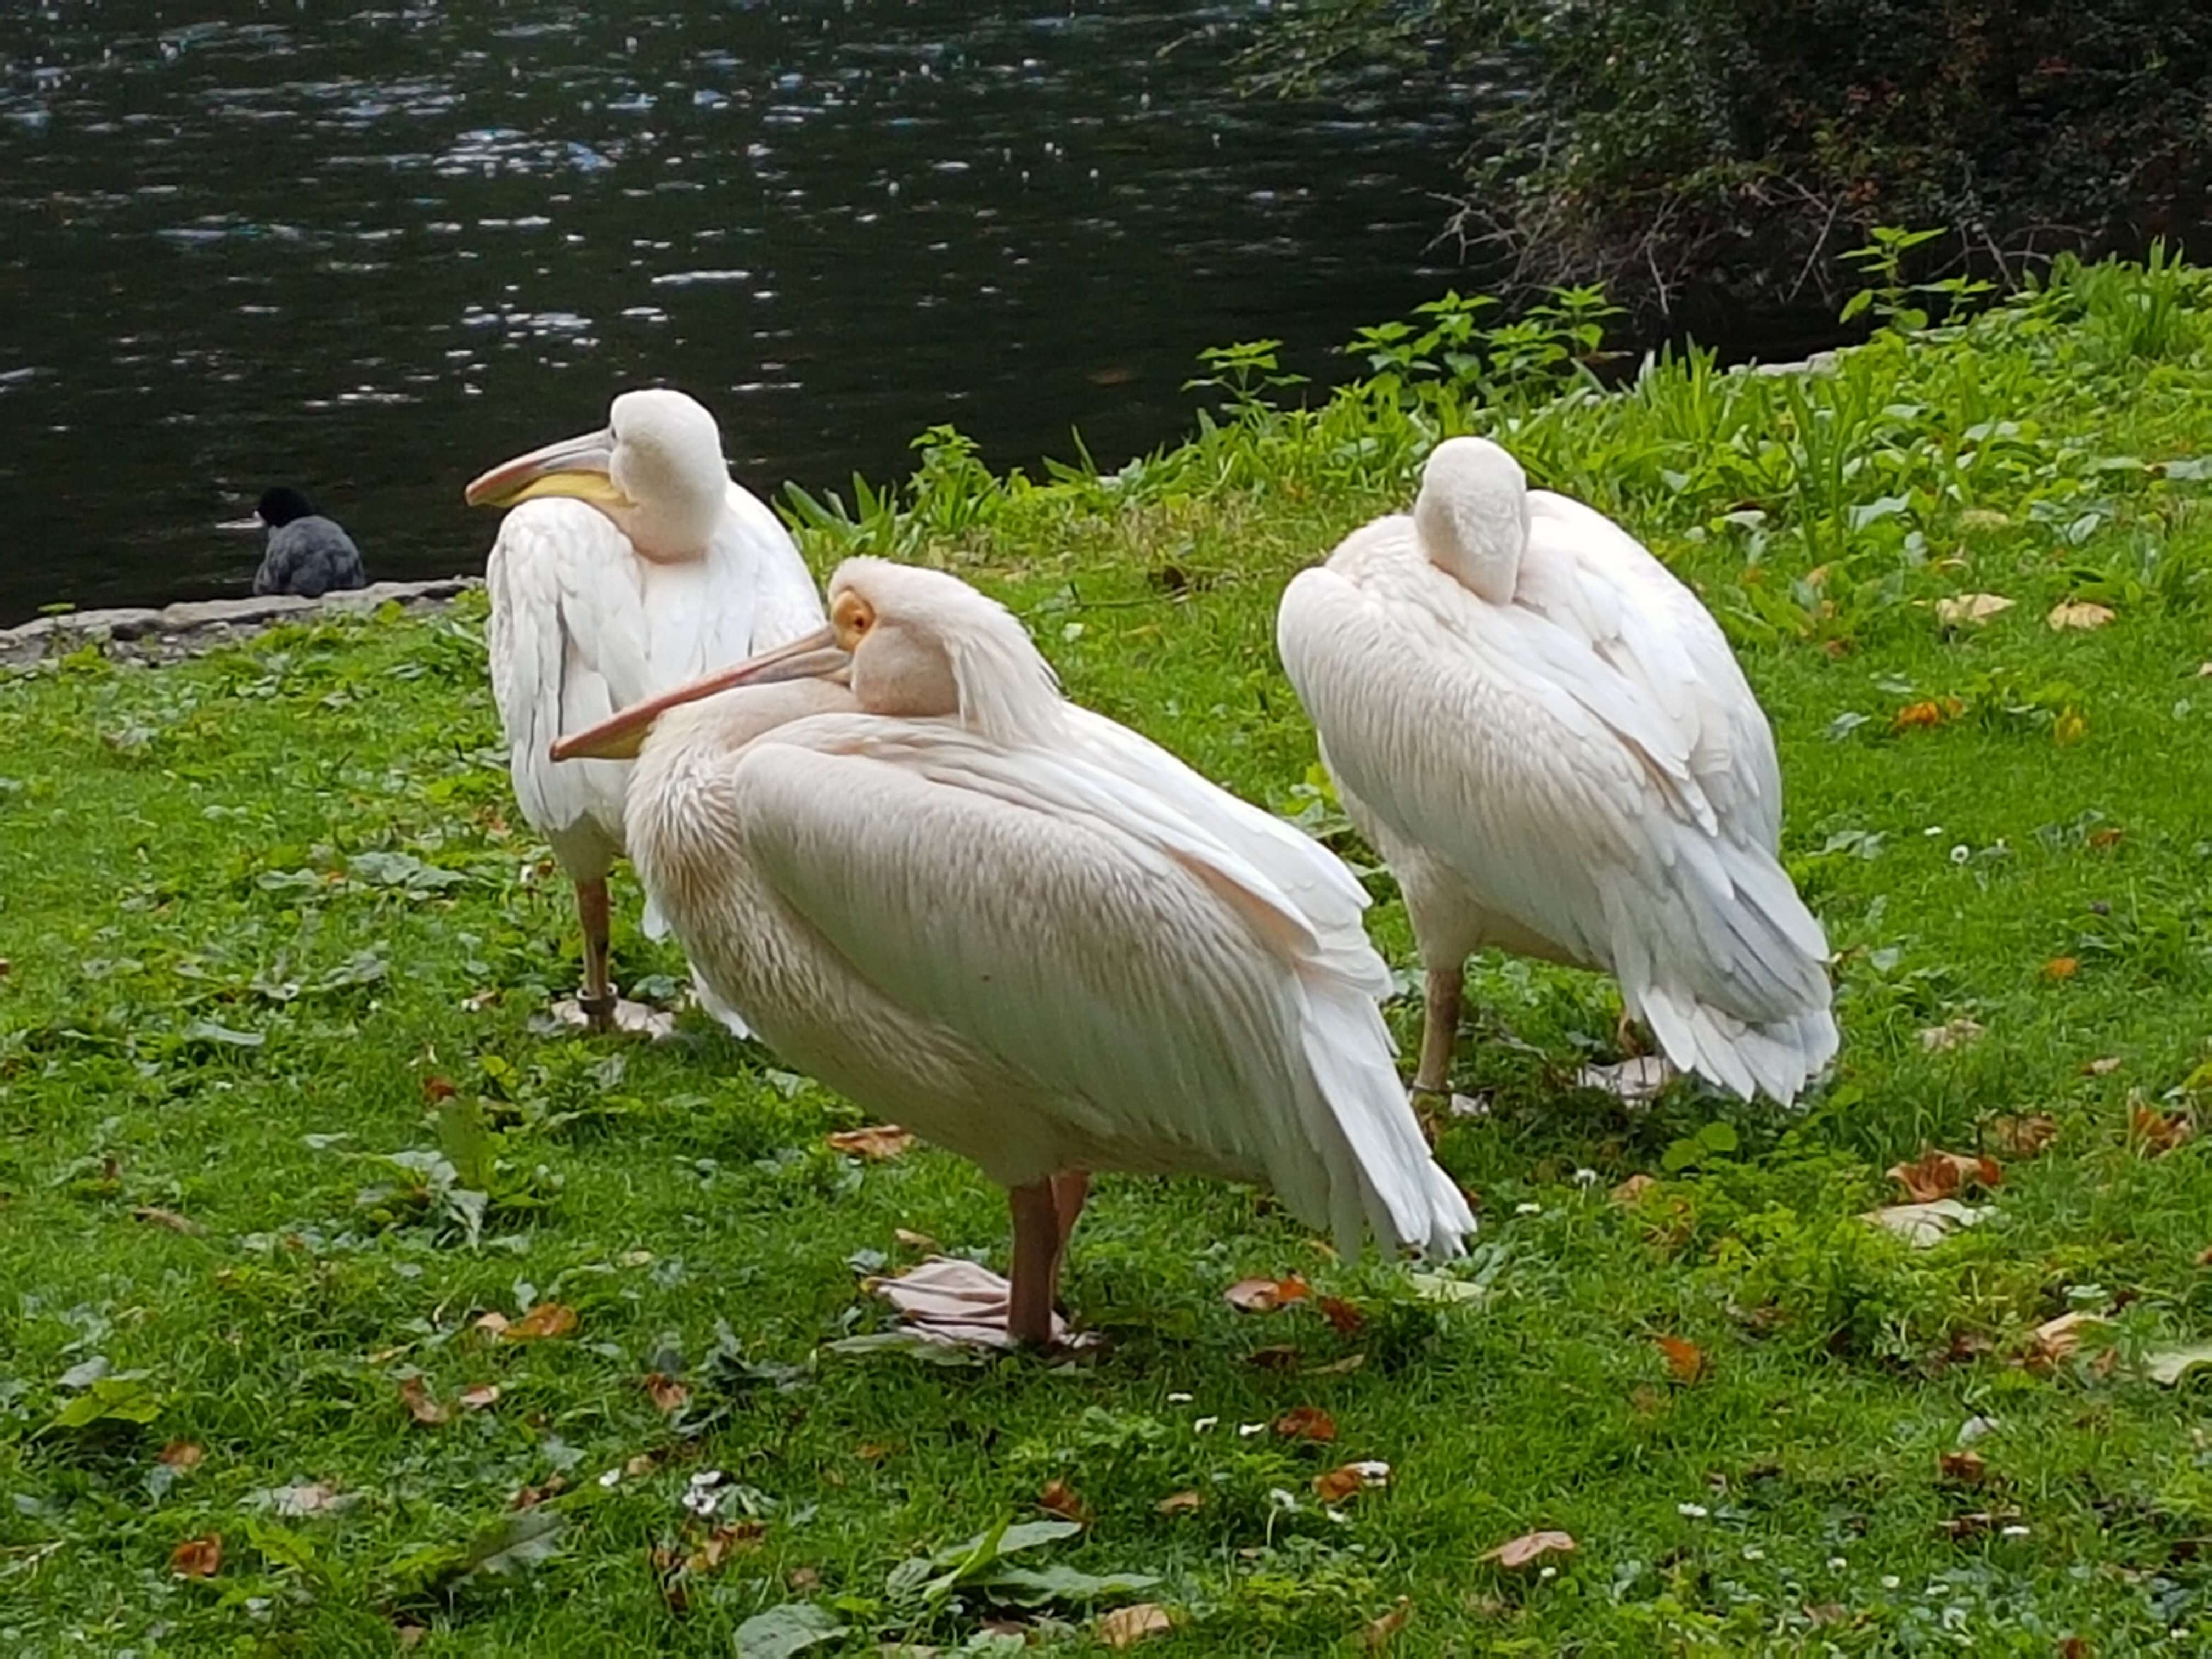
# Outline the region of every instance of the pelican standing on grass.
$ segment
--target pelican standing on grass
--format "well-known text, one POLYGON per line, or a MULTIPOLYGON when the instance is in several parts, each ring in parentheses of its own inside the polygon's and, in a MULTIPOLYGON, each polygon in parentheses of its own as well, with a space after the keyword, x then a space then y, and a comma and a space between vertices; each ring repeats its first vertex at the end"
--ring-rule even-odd
POLYGON ((1824 935, 1778 860, 1782 784, 1771 729, 1717 626, 1694 596, 1632 538, 1595 510, 1547 491, 1531 491, 1515 459, 1487 440, 1455 437, 1430 456, 1413 511, 1366 525, 1286 588, 1278 618, 1278 646, 1347 812, 1385 857, 1404 891, 1428 981, 1418 1089, 1446 1091, 1468 953, 1488 945, 1614 975, 1628 1012, 1647 1021, 1670 1060, 1748 1098, 1757 1089, 1787 1104, 1837 1052, 1824 935))
POLYGON ((1014 1233, 1011 1284, 997 1288, 1012 1340, 1048 1342, 1060 1261, 1094 1170, 1266 1182, 1292 1212, 1355 1252, 1364 1235, 1450 1256, 1474 1223, 1462 1193, 1431 1160, 1398 1079, 1377 1003, 1389 980, 1359 925, 1366 895, 1334 857, 1280 821, 1228 795, 1137 734, 1062 700, 1051 669, 1009 612, 952 576, 855 558, 833 577, 829 629, 658 697, 556 746, 561 756, 639 756, 629 799, 629 848, 641 874, 704 977, 787 1062, 969 1159, 1009 1190, 1014 1233))
MULTIPOLYGON (((510 749, 512 778, 524 816, 548 841, 574 886, 584 939, 585 988, 577 1007, 596 1030, 635 1011, 618 1002, 608 976, 610 867, 623 851, 623 796, 629 768, 612 762, 555 766, 550 744, 657 692, 818 628, 823 617, 812 580, 790 537, 766 506, 729 478, 714 419, 695 400, 673 390, 649 389, 617 396, 605 429, 533 450, 482 475, 466 488, 469 504, 509 508, 487 563, 488 641, 492 686, 510 749)), ((736 1030, 743 1025, 709 998, 707 1006, 736 1030)), ((665 931, 648 906, 647 933, 665 931)))

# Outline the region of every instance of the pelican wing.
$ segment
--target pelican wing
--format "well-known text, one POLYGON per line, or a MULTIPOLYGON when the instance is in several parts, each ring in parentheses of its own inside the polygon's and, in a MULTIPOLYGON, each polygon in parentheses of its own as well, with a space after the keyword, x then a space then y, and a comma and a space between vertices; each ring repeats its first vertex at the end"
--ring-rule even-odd
POLYGON ((1635 694, 1661 713, 1679 735, 1692 773, 1725 835, 1772 851, 1778 847, 1782 794, 1779 767, 1771 730, 1719 626, 1692 592, 1633 537, 1602 514, 1578 501, 1546 491, 1531 491, 1529 540, 1516 599, 1571 632, 1634 688, 1635 694))
POLYGON ((554 498, 526 502, 506 514, 486 568, 490 608, 487 635, 493 690, 510 750, 514 784, 526 818, 552 840, 571 872, 586 878, 604 873, 605 861, 621 848, 623 791, 629 767, 619 762, 551 763, 547 751, 555 738, 600 721, 649 690, 647 635, 639 564, 626 538, 599 511, 578 501, 554 498))
POLYGON ((701 665, 703 670, 793 641, 823 625, 823 611, 817 584, 790 534, 772 508, 733 481, 727 489, 729 519, 714 550, 733 577, 738 577, 750 597, 747 636, 739 645, 725 634, 716 643, 716 654, 701 665))
POLYGON ((1582 637, 1586 621, 1556 622, 1541 609, 1483 602, 1407 548, 1304 573, 1289 586, 1278 620, 1280 653, 1341 782, 1400 836, 1443 860, 1480 904, 1619 977, 1630 1006, 1650 1019, 1672 1055, 1748 1094, 1757 1085, 1786 1101, 1834 1050, 1822 933, 1767 848, 1727 832, 1694 768, 1681 771, 1697 749, 1676 719, 1582 637))
POLYGON ((746 749, 737 769, 748 852, 774 890, 884 996, 945 1028, 1018 1078, 1076 1144, 1103 1149, 1120 1165, 1266 1179, 1302 1218, 1333 1227, 1347 1251, 1367 1232, 1449 1254, 1472 1223, 1462 1196, 1431 1160, 1392 1065, 1389 1041, 1364 975, 1348 972, 1289 895, 1202 817, 1074 743, 1066 752, 1000 749, 946 723, 830 716, 787 726, 746 749))

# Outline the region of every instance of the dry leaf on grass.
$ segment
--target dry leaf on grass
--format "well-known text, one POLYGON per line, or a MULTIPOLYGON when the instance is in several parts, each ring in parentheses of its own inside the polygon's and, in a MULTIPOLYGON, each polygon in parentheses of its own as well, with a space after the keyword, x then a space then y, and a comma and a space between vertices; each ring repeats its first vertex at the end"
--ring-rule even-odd
POLYGON ((1295 1369, 1302 1358, 1301 1351, 1294 1346, 1285 1344, 1273 1344, 1258 1348, 1245 1356, 1245 1362, 1258 1368, 1268 1370, 1288 1370, 1295 1369))
POLYGON ((152 1206, 135 1206, 132 1212, 134 1218, 183 1235, 192 1236, 203 1234, 207 1231, 203 1224, 171 1210, 152 1206))
POLYGON ((578 1316, 573 1309, 557 1303, 545 1303, 533 1307, 520 1319, 507 1325, 500 1333, 506 1340, 513 1341, 558 1339, 568 1336, 577 1328, 578 1316))
POLYGON ((767 1527, 760 1522, 743 1522, 715 1528, 685 1559, 684 1566, 695 1574, 714 1571, 732 1555, 761 1548, 767 1527))
POLYGON ((183 1577, 210 1577, 219 1571, 223 1559, 223 1540, 221 1533, 213 1533, 204 1536, 188 1540, 178 1545, 170 1556, 169 1569, 173 1575, 183 1577))
POLYGON ((1328 1322, 1340 1334, 1352 1335, 1359 1333, 1366 1323, 1365 1315, 1358 1307, 1344 1298, 1325 1296, 1316 1298, 1316 1305, 1328 1322))
POLYGON ((1978 1022, 1960 1016, 1952 1019, 1939 1026, 1922 1029, 1917 1034, 1924 1052, 1947 1052, 1974 1043, 1984 1035, 1985 1028, 1978 1022))
POLYGON ((2176 1385, 2186 1373, 2198 1365, 2212 1364, 2212 1342, 2197 1344, 2156 1351, 2144 1355, 2143 1372, 2152 1381, 2166 1386, 2176 1385))
POLYGON ((1610 1191, 1610 1200, 1614 1204, 1625 1206, 1633 1206, 1644 1194, 1658 1185, 1658 1180, 1647 1173, 1638 1173, 1630 1176, 1610 1191))
POLYGON ((2093 602, 2081 601, 2066 601, 2054 606, 2046 617, 2048 626, 2054 630, 2075 629, 2088 630, 2100 628, 2114 621, 2116 614, 2112 609, 2093 602))
POLYGON ((1984 1212, 1954 1199, 1944 1199, 1928 1203, 1893 1206, 1863 1213, 1863 1218, 1895 1233, 1915 1249, 1930 1248, 1962 1228, 1976 1224, 1984 1218, 1984 1212))
POLYGON ((1366 1488, 1388 1485, 1391 1466, 1378 1460, 1366 1460, 1346 1464, 1317 1475, 1313 1483, 1316 1493, 1325 1503, 1338 1503, 1366 1488))
POLYGON ((2027 1362, 2032 1368, 2047 1369, 2066 1360, 2078 1351, 2087 1330, 2106 1323, 2101 1315, 2077 1310, 2041 1323, 2031 1332, 2027 1362))
POLYGON ((1368 1622, 1362 1629, 1360 1639, 1363 1649, 1368 1651, 1376 1651, 1387 1646, 1408 1620, 1412 1608, 1409 1598, 1401 1597, 1392 1611, 1368 1622))
POLYGON ((1519 1536, 1478 1557, 1479 1561, 1492 1562, 1509 1570, 1517 1570, 1553 1553, 1572 1553, 1578 1547, 1572 1536, 1562 1531, 1540 1530, 1519 1536))
POLYGON ((473 1328, 490 1338, 495 1339, 501 1337, 508 1330, 510 1322, 502 1313, 492 1310, 482 1315, 474 1322, 473 1328))
POLYGON ((2120 1056, 2101 1056, 2086 1062, 2082 1067, 2083 1075, 2100 1076, 2106 1075, 2118 1069, 2124 1063, 2120 1056))
POLYGON ((448 1420, 450 1413, 431 1394, 423 1378, 417 1376, 405 1378, 399 1383, 399 1393, 410 1415, 416 1424, 432 1426, 441 1425, 448 1420))
POLYGON ((341 1511, 356 1501, 324 1481, 276 1488, 269 1494, 273 1511, 281 1516, 300 1518, 341 1511))
POLYGON ((1224 1293, 1224 1299, 1233 1307, 1246 1312, 1270 1312, 1293 1302, 1307 1299, 1311 1292, 1301 1276, 1294 1274, 1280 1279, 1259 1278, 1243 1279, 1231 1285, 1224 1293))
POLYGON ((1964 706, 1957 698, 1924 700, 1903 706, 1893 714, 1891 729, 1895 732, 1931 728, 1963 713, 1964 706))
POLYGON ((2158 1158, 2172 1151, 2194 1137, 2194 1124, 2185 1113, 2161 1113, 2143 1103, 2139 1094, 2132 1097, 2131 1135, 2146 1158, 2158 1158))
POLYGON ((1978 1454, 1970 1450, 1944 1451, 1939 1455, 1939 1473, 1942 1480, 1957 1484, 1968 1485, 1979 1484, 1986 1476, 1986 1461, 1978 1454))
POLYGON ((1978 625, 2013 607, 2014 600, 1994 593, 1977 592, 1941 599, 1936 601, 1936 611, 1939 623, 1947 628, 1978 625))
POLYGON ((2071 957, 2058 957, 2049 960, 2044 964, 2041 972, 2043 978, 2055 982, 2071 979, 2079 973, 2080 964, 2078 958, 2071 957))
POLYGON ((2059 1127, 2054 1118, 2044 1114, 2006 1115, 1990 1120, 1985 1127, 1986 1139, 1998 1152, 2009 1158, 2024 1160, 2039 1155, 2057 1136, 2059 1127))
POLYGON ((1062 1480, 1055 1479, 1048 1483, 1038 1495, 1036 1501, 1042 1509, 1079 1525, 1089 1525, 1092 1516, 1085 1503, 1069 1485, 1062 1480))
POLYGON ((1158 1502, 1155 1506, 1157 1512, 1164 1516, 1195 1512, 1203 1506, 1204 1499, 1199 1492, 1194 1490, 1183 1490, 1170 1494, 1158 1502))
POLYGON ((1118 1650, 1127 1648, 1152 1636, 1166 1633, 1173 1628, 1172 1620, 1165 1610, 1157 1604, 1142 1603, 1112 1610, 1098 1618, 1094 1629, 1097 1637, 1106 1646, 1118 1650))
POLYGON ((2020 1522, 2020 1512, 2012 1510, 1991 1511, 1984 1510, 1966 1513, 1939 1522, 1939 1529, 1952 1538, 1962 1540, 1988 1535, 2020 1522))
POLYGON ((1695 1382, 1705 1374, 1708 1364, 1705 1353, 1694 1343, 1680 1336, 1662 1335, 1653 1340, 1663 1356, 1669 1371, 1678 1380, 1686 1382, 1695 1382))
POLYGON ((196 1467, 203 1462, 205 1455, 204 1448, 198 1443, 184 1440, 175 1440, 166 1444, 156 1456, 160 1464, 176 1469, 187 1469, 196 1467))
POLYGON ((855 1130, 832 1133, 825 1138, 828 1145, 837 1152, 878 1161, 897 1158, 911 1149, 916 1137, 896 1124, 867 1126, 855 1130))
POLYGON ((1928 1149, 1915 1163, 1891 1167, 1887 1177, 1900 1183, 1911 1203, 1925 1204, 1952 1196, 1975 1184, 1991 1189, 2002 1183, 2002 1170, 1994 1159, 1928 1149))
POLYGON ((496 1384, 481 1384, 465 1389, 458 1396, 459 1404, 465 1410, 475 1411, 487 1409, 495 1403, 501 1396, 501 1389, 496 1384))
POLYGON ((690 1401, 690 1390, 684 1383, 658 1371, 647 1374, 644 1380, 644 1386, 655 1407, 665 1415, 680 1411, 690 1401))
POLYGON ((1287 1438, 1303 1438, 1322 1443, 1334 1442, 1338 1431, 1333 1419, 1325 1410, 1310 1406, 1300 1406, 1287 1411, 1276 1419, 1273 1427, 1276 1434, 1287 1438))
POLYGON ((929 1235, 903 1228, 896 1228, 893 1232, 896 1242, 905 1248, 929 1254, 941 1253, 943 1248, 939 1242, 929 1235))

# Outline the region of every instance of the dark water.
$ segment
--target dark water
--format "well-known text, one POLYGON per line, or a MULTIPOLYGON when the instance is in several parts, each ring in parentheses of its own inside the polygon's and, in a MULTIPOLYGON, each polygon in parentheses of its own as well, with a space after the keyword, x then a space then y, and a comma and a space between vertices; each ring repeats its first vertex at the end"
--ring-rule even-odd
POLYGON ((907 441, 932 421, 957 422, 1000 465, 1070 453, 1071 425, 1107 461, 1179 434, 1193 399, 1178 389, 1199 347, 1268 334, 1321 351, 1441 289, 1451 256, 1431 248, 1459 123, 1386 84, 1297 106, 1237 99, 1228 62, 1255 2, 1200 9, 1152 0, 1062 0, 1020 15, 939 0, 660 0, 639 6, 545 0, 413 0, 356 9, 342 0, 0 0, 0 623, 62 599, 86 606, 243 590, 258 542, 215 530, 272 482, 295 483, 356 531, 376 575, 433 574, 478 565, 493 524, 459 506, 464 480, 512 452, 599 424, 613 391, 649 380, 681 385, 716 410, 738 476, 755 489, 903 473, 907 441))

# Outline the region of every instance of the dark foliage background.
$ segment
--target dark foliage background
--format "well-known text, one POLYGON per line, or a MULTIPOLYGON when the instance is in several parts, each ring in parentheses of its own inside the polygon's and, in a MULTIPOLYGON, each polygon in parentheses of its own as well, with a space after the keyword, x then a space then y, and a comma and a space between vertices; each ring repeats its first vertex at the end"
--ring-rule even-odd
POLYGON ((1346 65, 1487 89, 1457 104, 1469 111, 1468 192, 1454 228, 1503 248, 1520 279, 1536 283, 1606 279, 1620 294, 1666 305, 1686 288, 1715 286, 1783 299, 1833 296, 1850 274, 1840 257, 1877 223, 1946 228, 1930 254, 2008 278, 2039 252, 2124 246, 2202 229, 2212 174, 2212 5, 2164 0, 1305 0, 1277 14, 1245 62, 1254 84, 1290 92, 1346 65))

